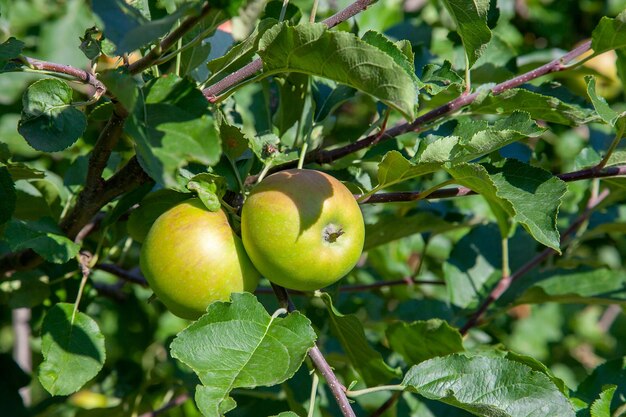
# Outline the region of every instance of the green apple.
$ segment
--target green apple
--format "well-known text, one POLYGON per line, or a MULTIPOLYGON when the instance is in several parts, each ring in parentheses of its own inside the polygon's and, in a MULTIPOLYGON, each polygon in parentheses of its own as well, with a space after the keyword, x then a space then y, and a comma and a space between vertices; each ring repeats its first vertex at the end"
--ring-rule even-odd
POLYGON ((211 302, 219 300, 228 300, 232 292, 253 291, 258 283, 259 275, 246 254, 240 239, 232 230, 223 210, 215 212, 208 211, 199 199, 192 199, 180 203, 159 216, 150 229, 143 243, 140 259, 141 270, 155 294, 171 312, 182 318, 195 319, 204 313, 211 302))
POLYGON ((355 266, 362 252, 364 241, 364 223, 361 211, 351 192, 340 181, 320 171, 302 169, 282 171, 269 176, 253 189, 243 206, 241 224, 243 244, 251 260, 259 272, 272 282, 290 289, 309 291, 319 289, 335 282, 344 276, 355 266))
POLYGON ((165 189, 160 189, 145 196, 137 208, 132 211, 128 219, 127 226, 127 231, 130 237, 141 244, 147 235, 152 225, 160 215, 177 204, 181 202, 189 199, 190 195, 177 192, 165 189))

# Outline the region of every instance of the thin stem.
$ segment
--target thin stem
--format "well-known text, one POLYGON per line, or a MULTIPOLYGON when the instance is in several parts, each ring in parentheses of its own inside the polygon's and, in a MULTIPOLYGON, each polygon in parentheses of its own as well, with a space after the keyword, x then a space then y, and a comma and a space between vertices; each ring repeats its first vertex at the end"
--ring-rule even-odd
POLYGON ((372 393, 383 391, 403 391, 405 388, 405 386, 398 384, 396 385, 385 385, 374 387, 359 390, 351 391, 350 390, 346 391, 346 395, 350 397, 356 397, 372 393))
MULTIPOLYGON (((318 346, 316 344, 309 350, 308 354, 318 372, 324 377, 344 417, 356 417, 354 412, 346 395, 344 386, 339 382, 332 369, 323 356, 318 346)), ((286 289, 272 283, 272 288, 281 306, 287 309, 289 313, 296 311, 295 305, 292 302, 286 289)))
POLYGON ((309 22, 314 24, 315 20, 318 7, 319 0, 314 0, 311 11, 310 17, 309 18, 309 22))
POLYGON ((509 242, 508 237, 503 237, 501 241, 502 255, 502 277, 508 277, 510 274, 509 257, 509 242))
MULTIPOLYGON (((485 314, 488 308, 504 294, 511 284, 533 269, 549 257, 557 253, 553 248, 547 248, 541 252, 509 276, 504 276, 498 283, 479 307, 470 317, 464 326, 460 330, 460 334, 465 335, 472 328, 478 324, 485 314)), ((592 212, 609 194, 609 190, 605 190, 595 198, 590 199, 586 209, 566 230, 561 236, 561 245, 588 219, 592 212)))
POLYGON ((78 256, 79 264, 82 276, 77 296, 75 301, 71 319, 71 324, 75 323, 74 322, 75 316, 77 312, 87 280, 90 274, 90 264, 92 256, 89 252, 83 251, 78 256))
MULTIPOLYGON (((175 73, 178 76, 180 76, 181 62, 182 58, 182 54, 180 52, 176 54, 175 73)), ((178 39, 177 44, 177 49, 180 51, 182 48, 182 37, 178 39)))
POLYGON ((267 174, 271 168, 273 164, 272 165, 271 161, 265 165, 263 169, 259 175, 258 180, 257 178, 257 183, 260 183, 264 178, 267 174))
POLYGON ((307 138, 304 142, 300 152, 297 169, 302 169, 304 165, 305 156, 309 145, 309 141, 307 136, 307 138))
POLYGON ((286 10, 288 6, 289 2, 289 0, 283 0, 283 2, 281 10, 278 21, 279 23, 283 21, 285 16, 286 10))
POLYGON ((244 184, 242 180, 241 176, 237 168, 236 163, 231 157, 227 155, 227 159, 229 162, 232 168, 234 173, 241 193, 243 193, 245 190, 244 184))
POLYGON ((198 15, 188 17, 182 21, 180 25, 164 38, 143 57, 132 64, 129 65, 128 69, 131 74, 138 74, 156 63, 158 59, 162 57, 163 54, 173 46, 190 30, 205 17, 209 14, 211 7, 207 1, 198 15))
MULTIPOLYGON (((240 83, 262 69, 263 64, 261 59, 257 59, 235 72, 230 74, 221 80, 203 90, 203 93, 210 102, 214 102, 217 96, 228 89, 240 83)), ((332 16, 322 22, 327 26, 331 28, 361 12, 378 0, 357 0, 349 6, 332 16)))
POLYGON ((309 405, 309 409, 307 415, 307 417, 313 417, 315 410, 315 406, 317 391, 319 383, 319 378, 317 374, 318 373, 313 372, 312 377, 312 386, 310 396, 309 405))
POLYGON ((604 168, 623 137, 626 127, 626 123, 620 123, 620 126, 616 134, 605 155, 601 161, 597 164, 596 169, 600 169, 604 168))

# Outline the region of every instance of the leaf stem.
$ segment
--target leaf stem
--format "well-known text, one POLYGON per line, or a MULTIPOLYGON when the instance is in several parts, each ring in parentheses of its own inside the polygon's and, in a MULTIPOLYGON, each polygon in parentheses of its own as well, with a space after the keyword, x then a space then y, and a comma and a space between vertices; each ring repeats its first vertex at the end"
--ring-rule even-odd
POLYGON ((297 169, 302 169, 303 167, 306 154, 309 145, 308 134, 307 137, 304 142, 301 149, 298 162, 297 169))
POLYGON ((278 21, 279 23, 283 21, 285 17, 287 6, 288 8, 289 0, 283 0, 283 2, 281 10, 278 21))
POLYGON ((372 393, 383 391, 403 391, 405 388, 405 386, 398 384, 396 385, 385 385, 374 387, 359 390, 351 391, 350 390, 346 391, 346 395, 350 397, 356 397, 372 393))
POLYGON ((597 164, 595 168, 599 170, 606 166, 610 158, 620 142, 624 135, 626 128, 626 122, 621 122, 617 131, 616 135, 610 145, 605 155, 601 161, 597 164))
POLYGON ((508 237, 503 237, 501 241, 502 255, 502 275, 503 279, 509 276, 510 275, 509 256, 509 241, 508 237))
POLYGON ((90 253, 86 251, 81 251, 78 256, 79 265, 82 275, 81 280, 76 299, 75 301, 71 318, 71 323, 73 326, 76 313, 77 313, 78 309, 86 283, 91 271, 90 264, 92 257, 90 253))
POLYGON ((319 0, 314 0, 311 10, 311 15, 310 13, 309 22, 314 24, 315 20, 318 7, 319 0))
POLYGON ((315 407, 317 391, 319 383, 319 378, 316 372, 313 372, 312 377, 312 384, 309 403, 309 409, 307 415, 307 417, 313 417, 315 412, 315 407))
POLYGON ((267 174, 273 165, 271 161, 269 161, 264 167, 259 176, 257 180, 257 184, 261 182, 267 174))

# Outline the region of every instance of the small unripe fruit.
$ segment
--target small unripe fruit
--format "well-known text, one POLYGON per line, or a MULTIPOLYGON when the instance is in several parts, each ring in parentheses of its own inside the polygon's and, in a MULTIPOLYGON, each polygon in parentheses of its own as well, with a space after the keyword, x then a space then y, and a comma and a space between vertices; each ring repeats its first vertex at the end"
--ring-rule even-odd
POLYGON ((232 230, 223 210, 212 212, 206 209, 200 200, 192 199, 178 204, 164 213, 154 222, 143 243, 140 259, 141 269, 155 295, 171 312, 180 317, 190 319, 196 319, 205 312, 209 304, 217 300, 227 301, 233 292, 254 291, 258 283, 259 275, 246 254, 240 239, 232 230))
POLYGON ((316 290, 334 283, 348 273, 355 266, 362 252, 364 241, 364 223, 361 211, 351 192, 340 181, 320 171, 299 169, 279 172, 268 177, 255 187, 244 204, 242 212, 242 239, 247 252, 258 271, 273 283, 292 289, 306 291, 316 290))

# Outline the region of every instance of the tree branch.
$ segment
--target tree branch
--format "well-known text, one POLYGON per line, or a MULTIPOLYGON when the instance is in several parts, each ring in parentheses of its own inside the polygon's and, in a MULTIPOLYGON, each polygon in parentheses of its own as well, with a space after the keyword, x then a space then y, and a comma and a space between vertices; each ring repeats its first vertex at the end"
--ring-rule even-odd
MULTIPOLYGON (((263 65, 261 58, 255 60, 238 70, 230 74, 219 81, 203 90, 204 96, 211 102, 215 102, 219 94, 234 86, 244 80, 250 77, 262 69, 263 65)), ((332 16, 321 22, 331 28, 363 11, 377 0, 357 0, 349 6, 332 16)))
POLYGON ((128 69, 131 74, 138 74, 151 66, 169 49, 173 46, 189 31, 200 21, 209 14, 211 7, 208 1, 202 8, 199 14, 194 16, 190 16, 183 20, 179 26, 170 32, 170 34, 163 38, 159 44, 153 48, 142 58, 129 65, 128 69))
MULTIPOLYGON (((380 143, 408 132, 420 132, 431 123, 464 107, 474 102, 478 96, 478 92, 466 95, 462 95, 451 101, 424 114, 410 123, 403 123, 388 130, 381 136, 378 132, 345 146, 330 150, 316 150, 309 153, 305 159, 305 163, 329 163, 355 152, 365 149, 375 143, 380 143)), ((561 57, 530 71, 496 85, 490 91, 496 95, 547 74, 564 70, 568 68, 566 65, 591 49, 591 41, 587 41, 561 57)), ((295 161, 279 165, 272 169, 272 172, 295 167, 295 161)))
MULTIPOLYGON (((476 193, 467 187, 453 187, 440 189, 425 195, 421 192, 399 192, 377 193, 372 195, 366 200, 360 204, 367 204, 397 202, 409 202, 424 199, 437 199, 476 195, 476 193)), ((557 175, 557 177, 566 182, 571 182, 588 179, 612 177, 622 176, 626 175, 626 166, 614 166, 606 168, 598 169, 595 167, 557 175)), ((358 199, 362 195, 354 195, 358 199)))
POLYGON ((92 100, 97 100, 106 92, 106 88, 104 84, 95 77, 95 75, 87 71, 70 66, 36 59, 22 55, 18 58, 13 59, 12 62, 25 64, 27 66, 36 70, 68 75, 77 79, 93 87, 92 100))
MULTIPOLYGON (((316 343, 309 351, 308 354, 315 367, 325 379, 338 404, 341 411, 344 417, 356 417, 354 412, 346 395, 344 386, 338 380, 331 368, 323 356, 316 343)), ((280 304, 290 313, 296 311, 296 307, 292 302, 286 289, 272 283, 272 287, 277 298, 280 304)))
MULTIPOLYGON (((547 248, 541 252, 509 276, 505 276, 500 280, 480 306, 470 317, 464 326, 460 330, 460 334, 465 335, 472 328, 476 326, 483 317, 489 307, 496 301, 510 288, 511 284, 540 264, 549 257, 557 253, 553 248, 547 248)), ((593 211, 609 194, 609 190, 605 190, 595 198, 590 199, 586 209, 563 233, 560 240, 561 244, 577 231, 580 226, 587 220, 593 211)))

